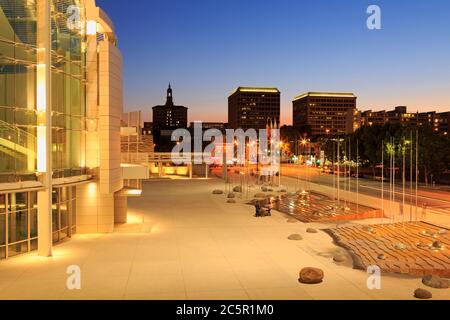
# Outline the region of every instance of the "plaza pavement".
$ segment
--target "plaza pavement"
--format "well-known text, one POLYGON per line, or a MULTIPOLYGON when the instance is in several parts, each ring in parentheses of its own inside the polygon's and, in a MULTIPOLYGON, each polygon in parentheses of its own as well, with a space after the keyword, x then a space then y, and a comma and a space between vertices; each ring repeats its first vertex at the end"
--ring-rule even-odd
MULTIPOLYGON (((364 271, 354 270, 350 262, 340 265, 334 263, 332 258, 335 253, 346 253, 343 249, 335 246, 329 236, 322 232, 315 234, 306 234, 307 227, 323 228, 330 225, 308 225, 301 223, 288 223, 285 215, 275 212, 272 217, 258 219, 253 217, 254 208, 246 205, 239 198, 237 204, 227 204, 224 196, 211 195, 213 189, 225 189, 222 180, 212 180, 175 181, 163 180, 144 183, 143 197, 129 200, 129 224, 118 227, 115 233, 102 235, 78 235, 69 241, 55 246, 53 258, 40 258, 34 253, 0 262, 0 299, 296 299, 413 299, 414 290, 423 286, 420 279, 394 275, 382 277, 382 290, 369 290, 366 285, 368 275, 364 271), (303 285, 298 282, 298 273, 302 267, 318 267, 325 271, 324 283, 317 285, 303 285), (82 290, 69 291, 66 287, 68 265, 77 265, 81 267, 82 290), (293 242, 286 239, 292 233, 299 233, 304 237, 303 241, 293 242)), ((440 291, 427 288, 433 293, 435 299, 450 299, 449 290, 440 291)))

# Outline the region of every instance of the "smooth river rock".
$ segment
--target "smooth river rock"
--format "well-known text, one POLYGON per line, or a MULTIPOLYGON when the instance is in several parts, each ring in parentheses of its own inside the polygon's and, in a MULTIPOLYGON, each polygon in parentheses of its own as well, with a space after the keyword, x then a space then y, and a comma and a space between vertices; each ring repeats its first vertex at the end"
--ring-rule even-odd
POLYGON ((347 257, 344 255, 338 254, 334 256, 333 260, 338 263, 342 263, 347 261, 347 257))
POLYGON ((386 258, 385 254, 379 254, 378 257, 379 260, 386 260, 386 258))
POLYGON ((424 289, 418 288, 414 293, 414 297, 418 299, 422 299, 424 300, 431 299, 433 297, 431 292, 428 291, 424 289))
POLYGON ((422 283, 425 285, 432 288, 437 289, 446 289, 450 288, 450 280, 443 279, 437 276, 429 275, 424 277, 423 276, 422 283))
POLYGON ((433 248, 436 249, 442 249, 443 246, 441 242, 439 241, 435 241, 433 244, 433 248))
POLYGON ((402 243, 396 243, 394 247, 396 248, 394 249, 400 250, 404 250, 408 247, 404 244, 402 243))
POLYGON ((303 237, 299 234, 293 234, 289 236, 288 239, 294 241, 299 241, 303 240, 303 237))
POLYGON ((299 274, 299 282, 305 284, 317 284, 322 283, 324 278, 324 274, 323 270, 316 268, 307 267, 307 268, 302 269, 299 274))

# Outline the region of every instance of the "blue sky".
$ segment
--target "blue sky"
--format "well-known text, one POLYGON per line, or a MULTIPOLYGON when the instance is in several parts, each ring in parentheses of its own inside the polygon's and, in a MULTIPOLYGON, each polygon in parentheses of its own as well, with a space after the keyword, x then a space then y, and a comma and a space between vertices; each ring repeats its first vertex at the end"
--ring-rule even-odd
POLYGON ((292 97, 306 91, 354 91, 359 98, 358 105, 360 109, 389 109, 397 105, 407 105, 413 111, 450 110, 450 0, 391 0, 385 1, 345 0, 97 0, 97 4, 103 8, 114 21, 125 63, 125 106, 127 110, 144 110, 148 120, 152 106, 163 103, 168 82, 172 82, 175 102, 190 107, 190 120, 227 121, 227 97, 234 88, 241 85, 278 87, 282 93, 282 120, 289 125, 292 121, 292 97), (380 5, 382 12, 382 30, 368 30, 366 8, 372 4, 380 5))

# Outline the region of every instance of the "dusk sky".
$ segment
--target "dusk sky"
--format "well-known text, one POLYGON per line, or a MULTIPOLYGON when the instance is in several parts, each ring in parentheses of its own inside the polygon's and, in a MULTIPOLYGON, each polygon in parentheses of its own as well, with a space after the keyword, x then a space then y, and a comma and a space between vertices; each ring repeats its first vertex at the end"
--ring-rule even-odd
POLYGON ((227 121, 227 97, 237 86, 277 86, 282 93, 282 123, 292 124, 292 98, 306 91, 337 91, 354 92, 358 97, 358 107, 363 110, 390 109, 397 105, 407 105, 411 111, 450 111, 450 0, 394 0, 382 1, 350 0, 187 0, 97 0, 98 4, 109 14, 114 22, 125 64, 125 109, 145 111, 145 119, 150 121, 151 107, 165 102, 165 92, 170 80, 173 86, 175 103, 189 107, 189 120, 227 121), (370 30, 366 27, 367 7, 373 3, 382 8, 382 30, 370 30))

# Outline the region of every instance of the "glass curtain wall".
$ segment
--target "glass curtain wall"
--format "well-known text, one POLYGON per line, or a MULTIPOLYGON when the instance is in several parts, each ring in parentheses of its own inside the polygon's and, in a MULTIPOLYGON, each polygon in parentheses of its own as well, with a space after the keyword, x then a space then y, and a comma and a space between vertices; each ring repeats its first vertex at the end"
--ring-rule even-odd
MULTIPOLYGON (((23 192, 4 194, 0 194, 0 259, 4 259, 32 251, 37 249, 38 226, 37 207, 37 192, 31 191, 29 192, 23 192)), ((69 237, 76 232, 76 186, 60 187, 53 189, 53 197, 52 214, 53 242, 57 243, 69 237)))
POLYGON ((36 95, 36 0, 0 0, 0 182, 14 182, 18 180, 33 179, 36 165, 36 141, 35 137, 36 117, 35 107, 36 95))
MULTIPOLYGON (((0 183, 35 180, 36 162, 36 82, 37 0, 0 0, 0 183)), ((54 178, 70 177, 85 174, 85 118, 86 108, 85 35, 84 29, 73 28, 69 30, 68 19, 73 15, 73 6, 78 8, 81 21, 84 21, 84 0, 52 0, 52 85, 53 135, 53 154, 54 178)))
POLYGON ((52 14, 52 88, 53 122, 53 156, 54 178, 76 176, 85 174, 85 137, 86 113, 86 99, 85 62, 86 40, 83 26, 72 25, 69 29, 68 19, 75 12, 70 9, 74 6, 79 9, 80 19, 84 22, 84 3, 80 0, 54 0, 52 14))

